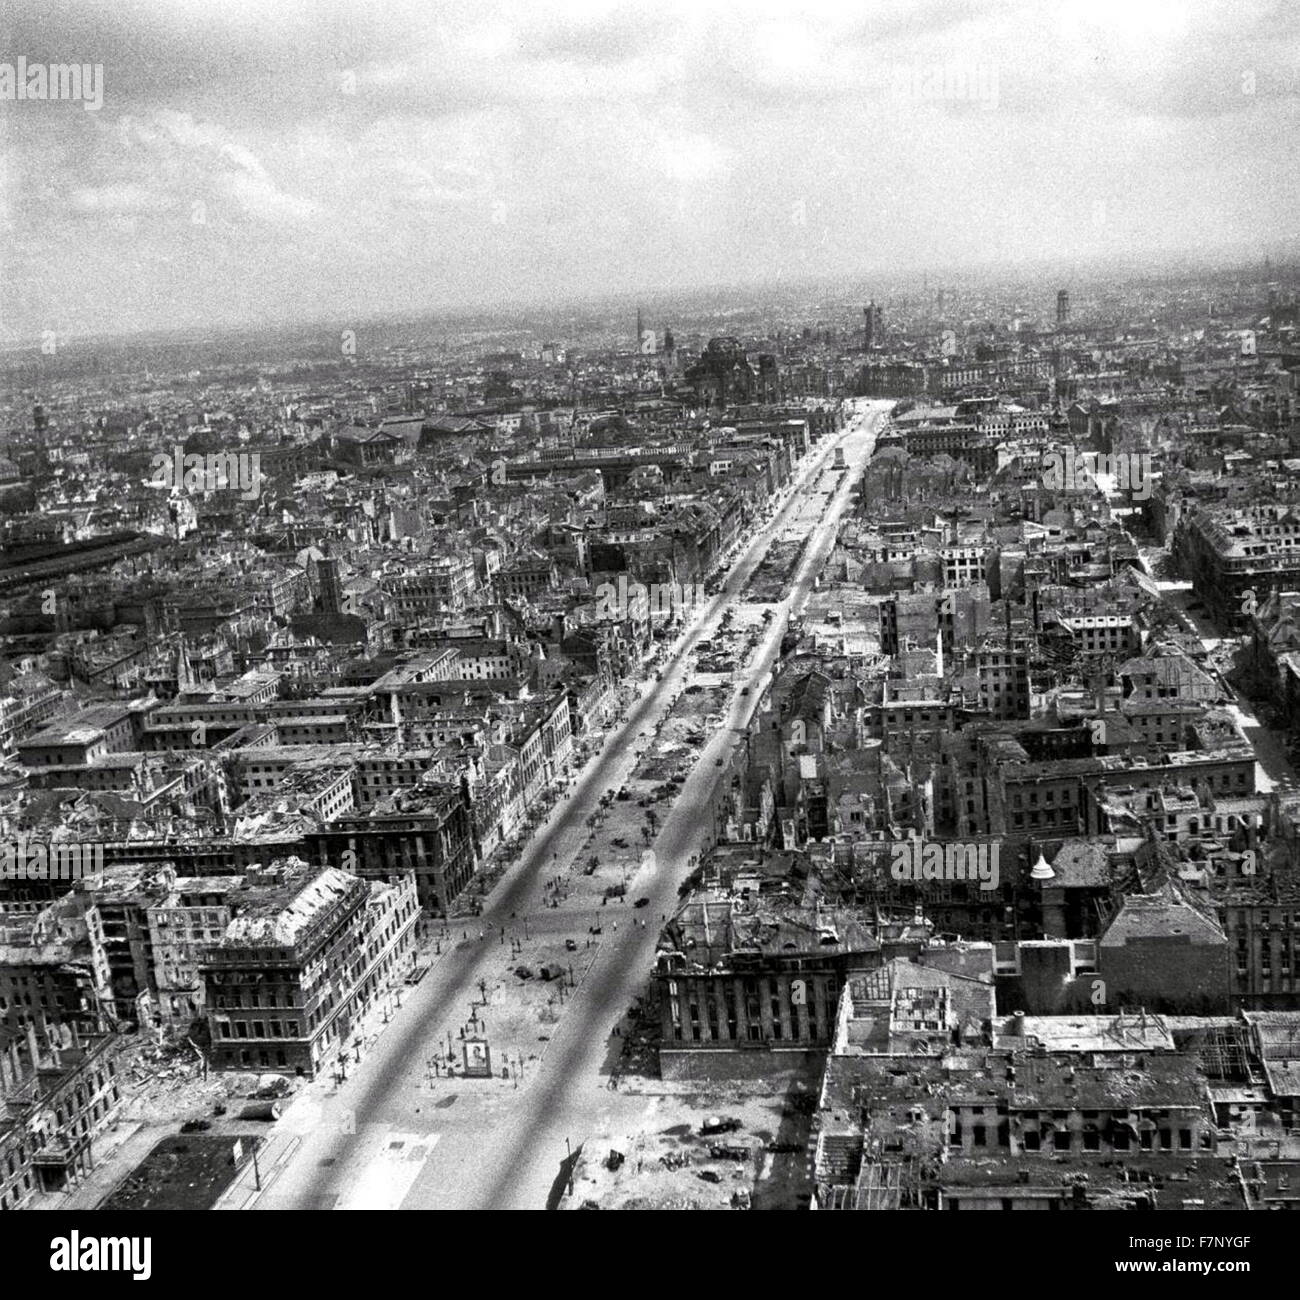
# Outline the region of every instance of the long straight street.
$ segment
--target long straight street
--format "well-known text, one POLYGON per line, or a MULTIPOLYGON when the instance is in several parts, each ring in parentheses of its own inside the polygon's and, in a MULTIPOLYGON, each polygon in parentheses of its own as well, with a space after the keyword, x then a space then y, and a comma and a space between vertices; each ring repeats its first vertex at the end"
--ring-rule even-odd
POLYGON ((405 1208, 545 1207, 562 1184, 566 1152, 617 1124, 621 1112, 644 1109, 647 1101, 611 1090, 608 1077, 622 1043, 611 1032, 630 1002, 642 991, 653 959, 659 917, 671 911, 691 857, 712 842, 714 787, 741 736, 775 662, 789 614, 799 611, 831 546, 861 469, 870 456, 889 402, 859 402, 849 423, 806 457, 786 502, 751 538, 721 589, 684 633, 658 679, 647 681, 624 724, 613 728, 601 752, 559 802, 465 933, 441 958, 341 1087, 315 1082, 287 1109, 267 1150, 261 1193, 246 1176, 223 1199, 223 1208, 405 1208), (785 599, 730 690, 723 723, 703 748, 652 845, 653 854, 628 888, 649 900, 643 928, 628 908, 621 929, 606 919, 598 948, 589 957, 538 1062, 528 1062, 521 1080, 430 1077, 426 1058, 462 1024, 481 981, 496 979, 505 949, 496 940, 503 931, 564 929, 581 936, 593 914, 547 909, 539 894, 543 877, 576 855, 603 792, 625 780, 637 757, 641 735, 664 714, 689 678, 690 653, 736 601, 773 539, 803 520, 809 538, 785 599), (835 448, 843 448, 847 470, 831 469, 835 448))

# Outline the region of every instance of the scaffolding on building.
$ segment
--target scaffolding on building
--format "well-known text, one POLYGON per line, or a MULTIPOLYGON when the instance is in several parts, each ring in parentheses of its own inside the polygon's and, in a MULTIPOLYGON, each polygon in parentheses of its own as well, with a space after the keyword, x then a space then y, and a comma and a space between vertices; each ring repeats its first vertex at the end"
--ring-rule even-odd
POLYGON ((922 1206, 920 1164, 912 1156, 901 1159, 869 1159, 864 1162, 855 1183, 830 1187, 826 1208, 845 1210, 892 1210, 918 1208, 922 1206))
POLYGON ((1246 1027, 1241 1025, 1210 1026, 1200 1044, 1200 1060, 1208 1078, 1236 1082, 1250 1082, 1255 1072, 1251 1068, 1251 1056, 1246 1037, 1246 1027))

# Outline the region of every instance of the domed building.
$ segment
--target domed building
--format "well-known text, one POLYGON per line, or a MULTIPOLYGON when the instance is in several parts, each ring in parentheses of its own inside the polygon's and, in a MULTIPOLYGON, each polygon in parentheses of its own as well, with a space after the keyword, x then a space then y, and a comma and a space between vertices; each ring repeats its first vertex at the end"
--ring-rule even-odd
POLYGON ((685 379, 692 386, 702 406, 722 408, 742 403, 772 401, 779 397, 779 373, 775 356, 759 355, 757 369, 749 360, 741 343, 735 337, 721 336, 710 340, 698 362, 686 370, 685 379))

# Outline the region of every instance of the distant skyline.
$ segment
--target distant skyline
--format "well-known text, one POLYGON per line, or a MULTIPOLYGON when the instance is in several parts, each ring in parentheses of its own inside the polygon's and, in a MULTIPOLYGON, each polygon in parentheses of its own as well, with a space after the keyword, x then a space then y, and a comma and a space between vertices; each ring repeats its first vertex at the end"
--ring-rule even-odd
MULTIPOLYGON (((1052 319, 1058 286, 1070 286, 1076 318, 1093 293, 1112 285, 1134 286, 1148 279, 1173 286, 1204 277, 1207 297, 1216 296, 1211 286, 1229 279, 1258 284, 1268 251, 1249 256, 1227 257, 1208 251, 1198 259, 1175 254, 1123 261, 1088 259, 1065 264, 1049 260, 1008 264, 980 264, 962 268, 929 268, 864 275, 854 272, 780 281, 695 285, 639 293, 623 290, 518 298, 480 304, 400 311, 386 307, 347 316, 292 316, 240 322, 217 321, 138 328, 119 326, 95 333, 59 334, 60 349, 98 346, 106 342, 189 340, 264 335, 285 339, 298 335, 330 336, 343 327, 382 328, 387 335, 404 328, 452 334, 472 326, 502 336, 523 332, 570 340, 564 322, 570 318, 588 327, 597 320, 624 318, 628 346, 634 343, 633 313, 643 309, 647 326, 674 328, 678 334, 715 312, 761 313, 768 326, 786 317, 808 324, 807 306, 816 301, 825 304, 817 319, 857 329, 862 305, 869 297, 888 305, 904 297, 913 303, 928 280, 931 300, 941 286, 955 292, 959 313, 972 296, 1004 295, 1022 285, 1026 321, 1052 319)), ((1273 253, 1271 278, 1294 281, 1300 274, 1300 255, 1273 253)), ((40 333, 15 340, 0 336, 0 353, 22 354, 41 347, 40 333)))
POLYGON ((1300 14, 1290 0, 874 0, 869 4, 490 4, 129 0, 102 4, 2 0, 0 64, 102 64, 102 105, 0 98, 0 343, 52 331, 76 335, 320 320, 685 291, 696 287, 1003 264, 1295 253, 1300 14))

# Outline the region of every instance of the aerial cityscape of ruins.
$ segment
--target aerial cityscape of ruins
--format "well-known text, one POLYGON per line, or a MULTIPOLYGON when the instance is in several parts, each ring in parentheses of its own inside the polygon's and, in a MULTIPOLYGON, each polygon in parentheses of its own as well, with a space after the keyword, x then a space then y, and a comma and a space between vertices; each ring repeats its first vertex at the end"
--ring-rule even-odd
MULTIPOLYGON (((55 310, 0 349, 0 1209, 1279 1209, 1300 1199, 1300 259, 1264 237, 1238 257, 1092 257, 826 275, 801 265, 759 282, 523 298, 516 304, 268 318, 77 331, 55 310)), ((110 61, 96 108, 46 102, 77 130, 114 112, 110 61)), ((820 220, 812 194, 781 207, 798 240, 820 220)))

